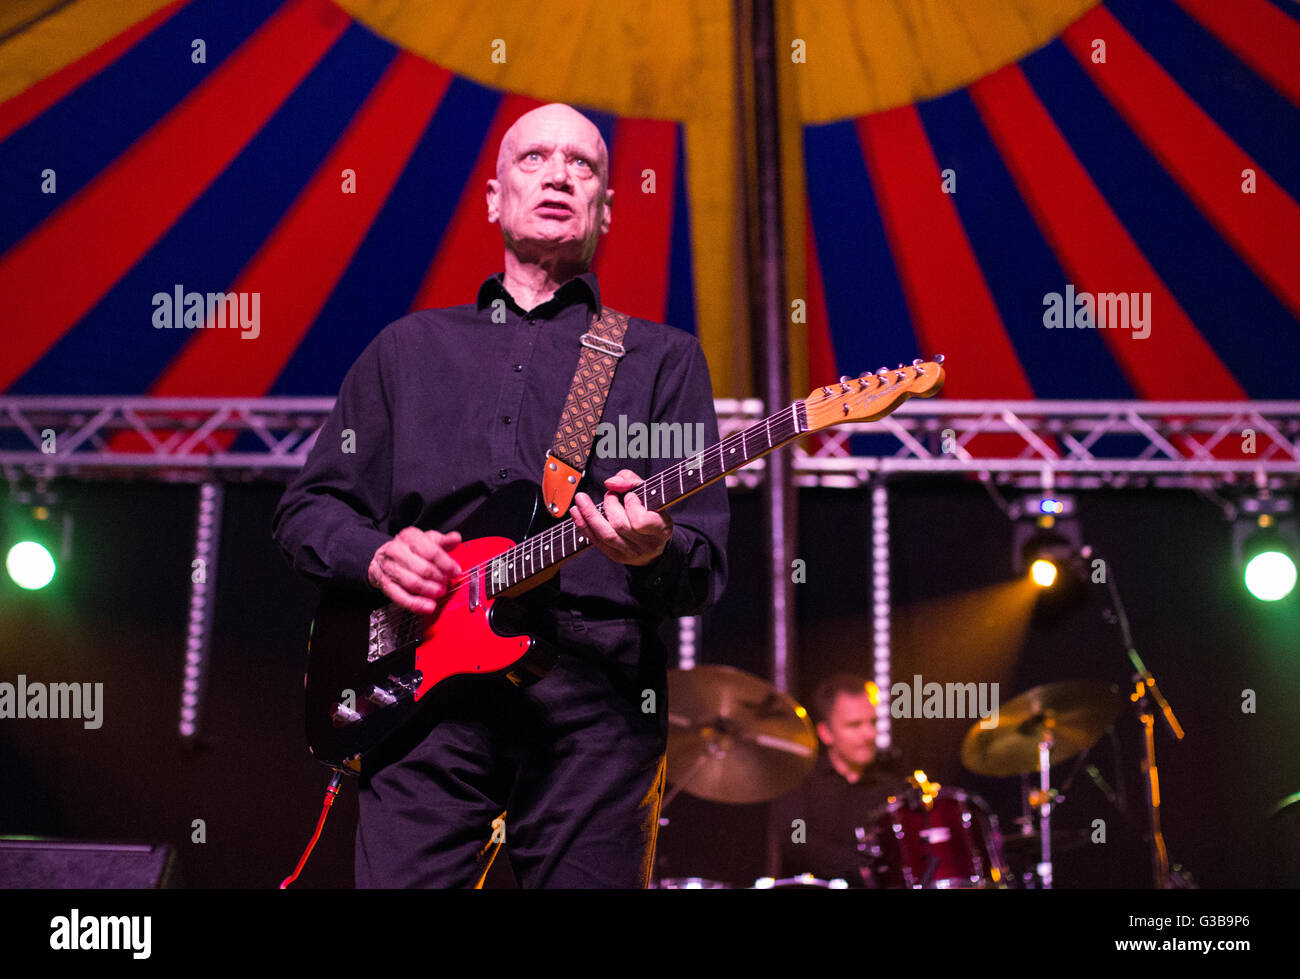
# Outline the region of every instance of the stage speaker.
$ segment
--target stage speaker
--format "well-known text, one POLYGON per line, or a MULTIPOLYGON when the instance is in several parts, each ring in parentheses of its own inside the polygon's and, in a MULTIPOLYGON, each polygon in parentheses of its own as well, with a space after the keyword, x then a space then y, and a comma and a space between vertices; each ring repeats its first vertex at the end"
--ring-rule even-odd
POLYGON ((178 886, 174 848, 170 845, 103 843, 29 839, 0 838, 0 888, 113 889, 165 888, 178 886))

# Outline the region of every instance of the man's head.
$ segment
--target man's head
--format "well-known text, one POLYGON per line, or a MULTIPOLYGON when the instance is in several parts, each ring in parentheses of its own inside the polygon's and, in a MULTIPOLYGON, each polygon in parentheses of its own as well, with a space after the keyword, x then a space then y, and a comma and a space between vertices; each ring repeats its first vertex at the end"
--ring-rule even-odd
POLYGON ((859 773, 874 762, 876 754, 876 703, 878 695, 876 686, 862 677, 839 672, 820 684, 814 694, 813 701, 818 736, 829 752, 833 764, 839 769, 847 768, 859 773))
POLYGON ((549 104, 522 115, 507 131, 500 146, 495 178, 487 182, 488 221, 500 223, 507 250, 522 261, 554 265, 589 267, 599 236, 609 230, 612 193, 608 188, 608 152, 600 132, 587 118, 565 104, 549 104))

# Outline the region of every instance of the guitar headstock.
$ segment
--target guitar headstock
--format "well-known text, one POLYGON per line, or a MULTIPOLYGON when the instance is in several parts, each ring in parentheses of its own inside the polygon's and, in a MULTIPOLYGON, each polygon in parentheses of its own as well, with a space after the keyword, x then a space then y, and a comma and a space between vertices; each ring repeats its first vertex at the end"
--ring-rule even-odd
POLYGON ((937 355, 932 362, 916 360, 909 366, 892 369, 882 368, 873 374, 866 373, 854 378, 842 377, 838 383, 813 390, 805 400, 808 430, 813 431, 849 421, 873 421, 885 417, 910 397, 933 397, 942 389, 945 379, 942 355, 937 355))

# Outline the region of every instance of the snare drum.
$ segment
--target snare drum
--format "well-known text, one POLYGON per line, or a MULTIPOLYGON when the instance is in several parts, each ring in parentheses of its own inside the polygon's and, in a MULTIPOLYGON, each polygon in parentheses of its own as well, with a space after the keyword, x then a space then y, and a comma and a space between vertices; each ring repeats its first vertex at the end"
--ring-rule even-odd
POLYGON ((918 790, 891 798, 888 804, 871 815, 869 824, 858 831, 860 851, 864 862, 864 876, 870 886, 896 889, 1005 887, 1009 881, 996 820, 979 797, 954 788, 943 788, 926 803, 918 790))

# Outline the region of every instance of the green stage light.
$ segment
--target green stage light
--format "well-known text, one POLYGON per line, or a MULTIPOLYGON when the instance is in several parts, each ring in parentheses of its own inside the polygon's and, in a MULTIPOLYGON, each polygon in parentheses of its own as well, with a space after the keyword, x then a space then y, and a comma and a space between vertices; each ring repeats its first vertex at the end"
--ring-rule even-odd
POLYGON ((1297 533, 1293 498, 1260 491, 1258 495, 1241 499, 1239 515, 1234 523, 1233 536, 1236 565, 1251 596, 1262 602, 1279 602, 1292 594, 1297 583, 1296 555, 1300 553, 1300 537, 1297 533))
POLYGON ((18 542, 9 549, 6 559, 6 568, 12 580, 21 587, 30 590, 38 590, 47 586, 53 579, 57 569, 53 556, 47 548, 38 542, 28 540, 18 542))
POLYGON ((1244 579, 1247 590, 1256 598, 1262 601, 1279 601, 1291 593, 1297 583, 1297 569, 1294 561, 1289 555, 1278 550, 1264 550, 1252 557, 1246 565, 1244 572, 1244 579))

